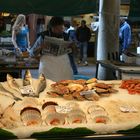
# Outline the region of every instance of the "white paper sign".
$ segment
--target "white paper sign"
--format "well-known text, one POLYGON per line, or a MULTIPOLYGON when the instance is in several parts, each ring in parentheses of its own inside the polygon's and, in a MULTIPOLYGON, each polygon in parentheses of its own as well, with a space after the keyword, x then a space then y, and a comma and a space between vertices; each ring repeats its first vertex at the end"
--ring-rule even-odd
POLYGON ((24 87, 20 88, 20 90, 23 96, 24 95, 34 96, 34 91, 32 86, 30 85, 26 85, 28 86, 22 86, 24 87))
POLYGON ((94 94, 95 92, 95 90, 87 90, 89 91, 84 91, 80 92, 80 96, 81 95, 84 96, 82 95, 94 94))
POLYGON ((55 106, 57 112, 60 113, 68 113, 73 109, 67 106, 55 106))

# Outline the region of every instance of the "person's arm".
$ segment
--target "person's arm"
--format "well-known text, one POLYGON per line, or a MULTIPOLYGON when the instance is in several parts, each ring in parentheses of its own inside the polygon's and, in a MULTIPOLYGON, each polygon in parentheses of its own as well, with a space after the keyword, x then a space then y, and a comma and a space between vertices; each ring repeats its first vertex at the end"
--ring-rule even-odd
POLYGON ((76 37, 79 42, 79 28, 77 28, 76 33, 76 37))
POLYGON ((27 39, 28 49, 30 49, 30 43, 29 36, 29 32, 27 32, 27 39))
POLYGON ((42 49, 41 44, 43 43, 43 39, 42 36, 39 36, 36 41, 35 43, 31 48, 29 52, 30 54, 30 56, 37 56, 40 52, 42 49))
POLYGON ((123 51, 127 50, 127 48, 128 48, 130 44, 129 43, 129 39, 130 29, 129 28, 125 28, 123 32, 124 41, 123 42, 123 51))
POLYGON ((12 32, 12 42, 14 46, 15 49, 20 51, 20 49, 17 44, 16 41, 16 33, 14 29, 12 32))
POLYGON ((90 40, 91 36, 91 32, 89 28, 87 28, 88 32, 88 42, 90 40))

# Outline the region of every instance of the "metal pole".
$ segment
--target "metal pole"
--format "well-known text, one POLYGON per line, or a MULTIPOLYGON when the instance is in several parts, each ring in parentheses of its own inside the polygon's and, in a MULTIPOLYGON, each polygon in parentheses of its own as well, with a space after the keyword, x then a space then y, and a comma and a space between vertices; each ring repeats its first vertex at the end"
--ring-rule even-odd
MULTIPOLYGON (((98 34, 97 51, 97 60, 107 60, 109 59, 108 56, 112 57, 113 52, 115 55, 117 51, 118 53, 119 51, 119 24, 120 6, 120 0, 100 0, 99 17, 99 29, 98 34)), ((98 72, 98 79, 107 80, 115 79, 112 71, 108 69, 104 68, 99 65, 98 72)))

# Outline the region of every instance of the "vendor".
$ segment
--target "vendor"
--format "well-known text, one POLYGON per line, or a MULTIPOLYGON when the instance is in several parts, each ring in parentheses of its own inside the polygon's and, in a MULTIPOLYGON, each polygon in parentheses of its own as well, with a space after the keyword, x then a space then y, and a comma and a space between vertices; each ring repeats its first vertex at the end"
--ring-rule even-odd
POLYGON ((69 59, 67 53, 60 55, 55 55, 51 53, 48 53, 46 43, 44 46, 44 40, 45 36, 56 37, 56 38, 60 38, 64 39, 64 31, 63 33, 64 27, 64 20, 60 17, 52 17, 49 24, 49 29, 46 31, 42 32, 31 49, 30 50, 30 55, 32 56, 36 56, 39 54, 40 54, 40 58, 39 73, 43 73, 46 77, 46 78, 50 79, 54 81, 57 81, 65 79, 73 79, 73 74, 69 59))

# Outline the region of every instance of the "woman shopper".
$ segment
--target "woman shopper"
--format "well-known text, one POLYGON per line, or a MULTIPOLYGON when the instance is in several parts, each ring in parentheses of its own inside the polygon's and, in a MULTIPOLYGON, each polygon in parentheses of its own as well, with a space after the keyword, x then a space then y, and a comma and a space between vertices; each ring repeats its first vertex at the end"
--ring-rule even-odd
POLYGON ((25 15, 21 14, 19 15, 18 15, 14 24, 12 28, 12 41, 16 52, 18 52, 22 53, 27 51, 28 49, 29 48, 30 48, 29 33, 28 26, 26 24, 26 19, 25 15))

